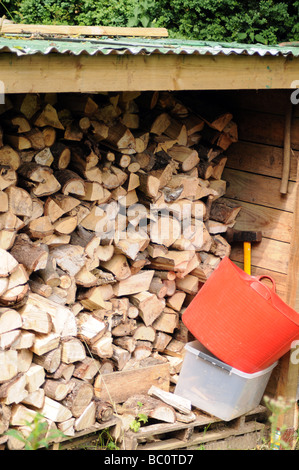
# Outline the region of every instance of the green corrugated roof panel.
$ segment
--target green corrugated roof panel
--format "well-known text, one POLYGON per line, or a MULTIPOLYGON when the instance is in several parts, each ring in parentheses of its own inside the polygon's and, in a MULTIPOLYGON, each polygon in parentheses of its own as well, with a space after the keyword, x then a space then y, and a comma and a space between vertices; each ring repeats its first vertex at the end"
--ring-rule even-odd
POLYGON ((299 57, 299 47, 291 44, 283 46, 267 46, 259 44, 246 44, 215 42, 209 42, 189 40, 134 38, 121 37, 117 38, 103 38, 99 39, 83 38, 73 38, 43 37, 43 38, 23 36, 4 36, 0 37, 0 52, 8 52, 13 53, 19 56, 25 55, 54 53, 78 55, 84 54, 93 55, 101 54, 106 55, 115 54, 119 55, 126 54, 140 55, 163 54, 185 54, 208 55, 256 55, 263 56, 267 55, 276 56, 288 56, 299 57))

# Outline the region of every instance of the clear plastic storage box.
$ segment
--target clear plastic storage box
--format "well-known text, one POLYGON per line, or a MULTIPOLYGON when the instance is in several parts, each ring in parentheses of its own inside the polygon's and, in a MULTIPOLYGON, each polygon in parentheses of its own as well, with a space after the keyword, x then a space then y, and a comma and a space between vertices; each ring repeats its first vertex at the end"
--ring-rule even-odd
POLYGON ((190 400, 192 405, 224 421, 229 421, 242 415, 254 409, 260 404, 273 369, 277 364, 277 362, 265 370, 251 374, 245 373, 233 368, 219 360, 208 351, 199 341, 194 341, 185 345, 186 351, 180 375, 175 390, 175 394, 190 400))

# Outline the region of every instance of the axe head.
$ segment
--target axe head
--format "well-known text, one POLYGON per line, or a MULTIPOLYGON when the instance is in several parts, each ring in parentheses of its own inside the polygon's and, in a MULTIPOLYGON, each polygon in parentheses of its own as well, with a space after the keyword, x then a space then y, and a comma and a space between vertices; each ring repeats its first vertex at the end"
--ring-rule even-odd
POLYGON ((226 234, 226 239, 229 243, 238 242, 247 242, 251 243, 260 242, 262 239, 262 232, 260 231, 241 231, 230 228, 228 228, 226 234))

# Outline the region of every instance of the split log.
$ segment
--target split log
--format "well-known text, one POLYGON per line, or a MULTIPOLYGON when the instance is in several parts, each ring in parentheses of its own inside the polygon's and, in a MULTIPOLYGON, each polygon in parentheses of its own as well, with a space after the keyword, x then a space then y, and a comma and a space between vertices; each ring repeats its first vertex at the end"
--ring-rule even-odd
POLYGON ((55 176, 60 184, 62 193, 65 195, 85 196, 85 188, 84 181, 74 172, 68 169, 61 169, 55 172, 55 176))
POLYGON ((11 248, 11 253, 18 262, 19 263, 25 266, 30 275, 33 271, 37 271, 45 268, 47 264, 49 251, 45 245, 40 245, 34 244, 26 234, 21 234, 16 237, 13 247, 11 248))
POLYGON ((62 404, 68 409, 75 418, 79 417, 90 403, 93 397, 93 389, 92 385, 88 384, 88 383, 76 378, 72 378, 70 381, 71 390, 64 400, 62 400, 62 404))
POLYGON ((123 403, 123 408, 127 413, 130 409, 130 412, 137 417, 140 412, 146 415, 150 418, 169 423, 174 423, 176 420, 176 414, 173 407, 147 395, 138 394, 131 397, 123 403))
POLYGON ((110 420, 113 416, 114 411, 113 408, 112 404, 99 399, 95 399, 96 411, 96 420, 99 422, 106 422, 110 420))

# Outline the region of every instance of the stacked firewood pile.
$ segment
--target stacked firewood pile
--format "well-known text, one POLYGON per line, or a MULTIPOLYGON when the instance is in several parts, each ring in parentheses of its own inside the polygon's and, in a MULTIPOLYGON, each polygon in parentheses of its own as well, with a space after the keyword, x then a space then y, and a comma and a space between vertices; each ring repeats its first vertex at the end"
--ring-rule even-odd
MULTIPOLYGON (((206 107, 192 109, 170 93, 123 93, 92 95, 19 95, 8 98, 0 111, 0 428, 0 436, 10 427, 29 433, 25 424, 38 411, 55 427, 70 435, 112 415, 113 404, 101 399, 99 384, 103 375, 138 367, 144 361, 169 361, 173 384, 181 366, 183 347, 188 337, 179 315, 222 259, 230 254, 230 246, 222 235, 234 222, 240 208, 224 200, 226 185, 221 176, 226 162, 225 151, 237 138, 237 127, 230 112, 208 112, 206 107)), ((4 435, 1 439, 13 450, 21 443, 4 435)))

